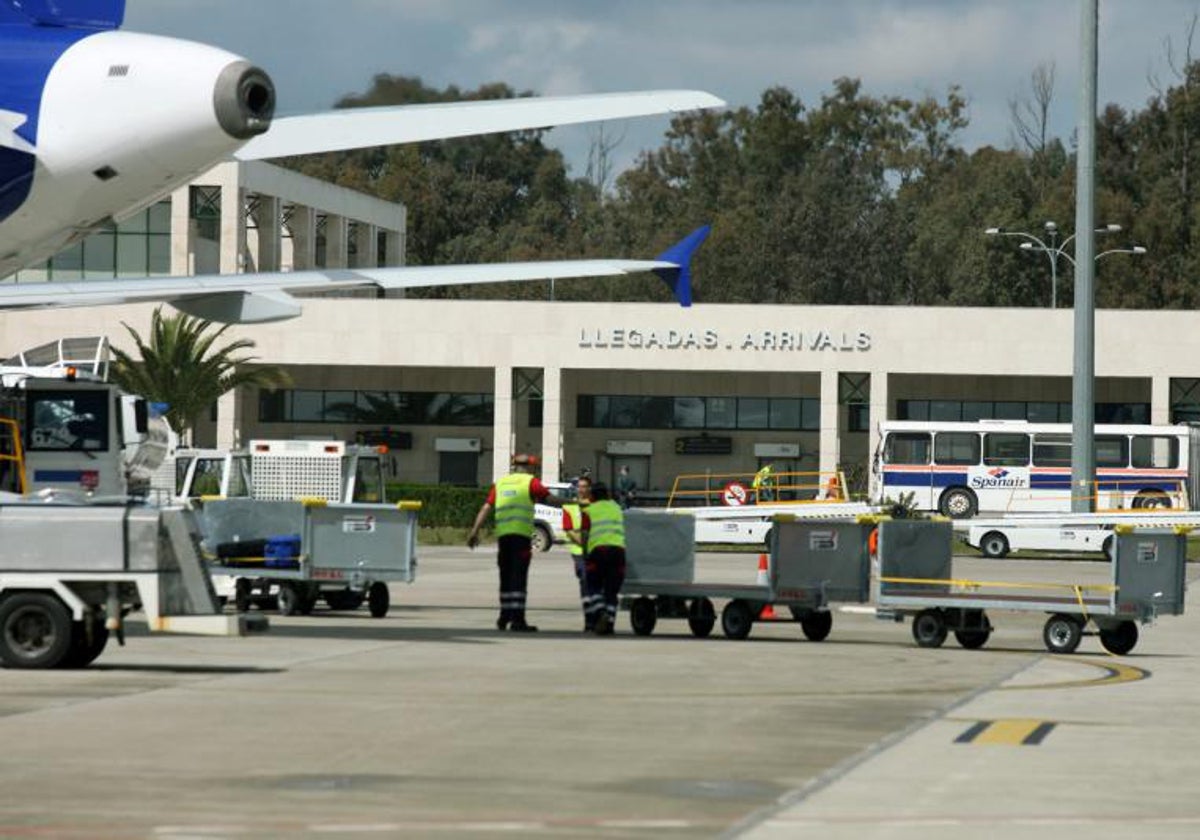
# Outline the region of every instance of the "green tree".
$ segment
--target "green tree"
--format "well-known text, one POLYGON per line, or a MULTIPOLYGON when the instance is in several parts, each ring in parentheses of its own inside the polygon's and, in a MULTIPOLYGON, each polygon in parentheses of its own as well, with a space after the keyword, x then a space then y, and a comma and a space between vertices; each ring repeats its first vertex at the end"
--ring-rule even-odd
POLYGON ((273 388, 290 384, 290 379, 284 371, 274 367, 253 365, 255 357, 238 354, 254 347, 254 342, 248 339, 239 339, 222 346, 216 346, 228 328, 228 323, 214 330, 211 322, 180 313, 164 316, 160 307, 153 312, 148 340, 144 340, 131 326, 123 324, 135 342, 139 358, 113 347, 112 379, 126 391, 169 406, 166 417, 182 439, 188 438, 198 418, 226 392, 243 385, 273 388))

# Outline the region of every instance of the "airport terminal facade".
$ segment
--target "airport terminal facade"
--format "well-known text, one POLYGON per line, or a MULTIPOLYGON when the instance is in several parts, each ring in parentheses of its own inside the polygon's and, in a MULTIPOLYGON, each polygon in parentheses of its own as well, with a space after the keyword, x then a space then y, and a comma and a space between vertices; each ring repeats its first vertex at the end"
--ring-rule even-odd
MULTIPOLYGON (((864 476, 882 419, 1070 419, 1073 319, 1071 310, 811 306, 627 304, 346 298, 306 298, 302 317, 287 322, 235 327, 227 335, 254 339, 257 359, 289 371, 292 387, 274 392, 249 389, 227 395, 196 430, 195 444, 232 446, 257 438, 315 438, 388 443, 397 479, 421 483, 486 484, 502 471, 513 451, 539 453, 546 479, 568 478, 586 466, 604 480, 628 464, 641 488, 666 492, 677 475, 747 473, 768 462, 781 470, 847 470, 856 484, 864 476)), ((245 164, 230 164, 178 193, 156 210, 172 272, 396 264, 403 261, 404 209, 271 167, 246 172, 245 164), (195 187, 209 204, 222 208, 205 239, 195 187)), ((1096 326, 1097 421, 1166 423, 1200 419, 1200 316, 1191 312, 1100 311, 1096 326)), ((145 335, 153 305, 0 313, 0 354, 5 356, 63 336, 107 335, 121 347, 129 344, 123 322, 145 335)))

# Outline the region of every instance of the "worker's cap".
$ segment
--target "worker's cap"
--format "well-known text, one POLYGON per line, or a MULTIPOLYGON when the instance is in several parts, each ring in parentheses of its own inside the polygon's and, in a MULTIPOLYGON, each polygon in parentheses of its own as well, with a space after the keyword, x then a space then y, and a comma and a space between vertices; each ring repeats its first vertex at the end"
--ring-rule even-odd
POLYGON ((522 466, 537 467, 539 462, 537 456, 525 453, 520 453, 513 456, 511 464, 515 466, 522 466))

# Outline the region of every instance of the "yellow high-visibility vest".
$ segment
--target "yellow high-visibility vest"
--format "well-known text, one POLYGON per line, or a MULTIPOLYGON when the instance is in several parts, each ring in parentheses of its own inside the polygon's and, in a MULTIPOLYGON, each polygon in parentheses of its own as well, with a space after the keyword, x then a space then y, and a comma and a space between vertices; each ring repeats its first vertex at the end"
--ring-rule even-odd
POLYGON ((517 535, 532 538, 534 523, 534 503, 530 494, 530 487, 534 476, 524 473, 512 473, 504 476, 496 482, 495 531, 497 536, 517 535))
POLYGON ((624 513, 618 504, 610 499, 591 503, 587 509, 590 525, 587 548, 589 552, 596 548, 604 546, 625 547, 624 513))

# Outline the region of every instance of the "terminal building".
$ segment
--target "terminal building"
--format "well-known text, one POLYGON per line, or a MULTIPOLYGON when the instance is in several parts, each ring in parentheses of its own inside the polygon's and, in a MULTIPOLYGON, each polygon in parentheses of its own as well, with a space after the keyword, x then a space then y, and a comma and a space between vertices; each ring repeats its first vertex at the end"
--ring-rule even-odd
MULTIPOLYGON (((482 486, 503 473, 514 451, 540 454, 546 480, 570 478, 585 467, 606 481, 627 464, 639 487, 653 494, 668 492, 678 474, 747 474, 770 462, 777 471, 845 470, 852 487, 864 486, 880 422, 886 419, 1070 421, 1073 313, 1067 309, 734 305, 704 305, 702 276, 692 308, 670 304, 386 299, 370 297, 305 299, 303 316, 281 323, 233 327, 226 335, 253 339, 258 360, 287 370, 293 385, 278 391, 250 389, 226 395, 195 431, 194 445, 236 446, 255 438, 308 438, 387 443, 397 480, 482 486)), ((264 164, 226 164, 136 219, 15 280, 400 264, 404 255, 404 208, 264 164)), ((1193 312, 1099 311, 1096 326, 1096 422, 1170 423, 1200 419, 1200 332, 1193 312)), ((108 335, 119 347, 129 344, 125 324, 146 335, 154 305, 0 312, 0 357, 65 336, 108 335)))

